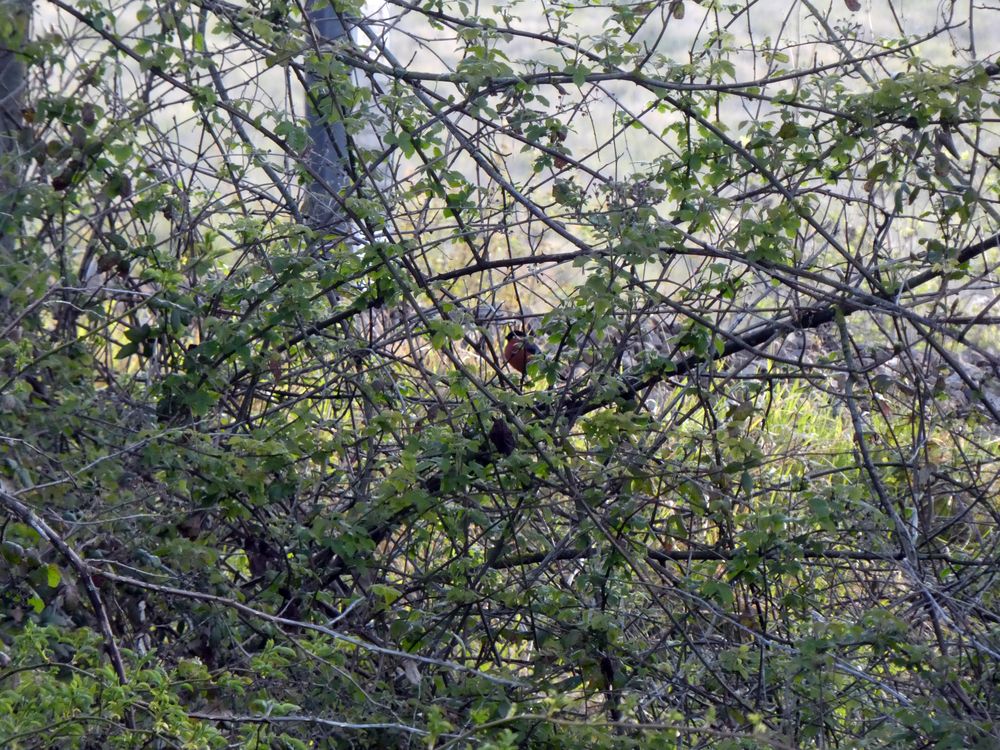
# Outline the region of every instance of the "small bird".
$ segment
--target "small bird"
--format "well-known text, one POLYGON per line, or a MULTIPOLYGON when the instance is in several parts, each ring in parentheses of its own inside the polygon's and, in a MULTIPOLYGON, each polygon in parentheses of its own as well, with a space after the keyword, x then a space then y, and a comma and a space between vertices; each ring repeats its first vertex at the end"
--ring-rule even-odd
POLYGON ((509 426, 503 418, 497 416, 494 420, 488 435, 490 441, 498 452, 505 456, 509 456, 514 452, 516 445, 516 439, 509 426))
POLYGON ((515 370, 523 375, 526 371, 529 360, 536 355, 540 353, 540 349, 534 344, 528 340, 524 330, 512 330, 507 335, 502 358, 515 370))

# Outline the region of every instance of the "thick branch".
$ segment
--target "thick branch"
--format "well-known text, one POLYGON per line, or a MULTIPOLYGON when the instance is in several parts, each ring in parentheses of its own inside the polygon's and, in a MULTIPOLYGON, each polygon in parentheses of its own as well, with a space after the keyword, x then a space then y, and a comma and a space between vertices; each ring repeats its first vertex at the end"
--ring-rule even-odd
MULTIPOLYGON (((762 560, 794 559, 799 558, 807 560, 845 560, 879 562, 899 561, 905 559, 904 553, 880 554, 874 552, 841 550, 803 551, 790 555, 782 554, 782 550, 774 550, 761 553, 755 552, 762 560)), ((703 549, 699 550, 647 550, 647 558, 658 563, 696 561, 726 561, 735 559, 742 554, 750 554, 749 550, 732 550, 703 549)), ((556 552, 535 552, 499 559, 489 567, 495 569, 507 569, 538 564, 546 560, 586 560, 597 554, 597 550, 592 547, 584 550, 568 549, 556 552)), ((916 559, 923 561, 936 561, 958 566, 971 567, 988 567, 997 564, 995 559, 964 559, 941 553, 917 554, 916 559)))
MULTIPOLYGON (((807 308, 796 315, 777 320, 750 333, 730 335, 721 353, 711 357, 716 361, 764 345, 776 336, 818 328, 835 320, 838 309, 846 316, 871 308, 873 302, 891 302, 896 298, 944 275, 945 269, 925 271, 903 282, 895 289, 878 294, 857 293, 837 303, 824 306, 807 308)), ((667 377, 684 375, 707 363, 710 358, 703 356, 692 356, 678 362, 637 372, 627 377, 618 397, 631 397, 659 383, 667 377)), ((593 397, 598 389, 589 389, 584 393, 568 402, 566 413, 570 424, 583 415, 612 404, 614 399, 593 397)), ((957 262, 964 263, 1000 246, 1000 234, 995 234, 985 240, 967 247, 958 254, 957 262)))

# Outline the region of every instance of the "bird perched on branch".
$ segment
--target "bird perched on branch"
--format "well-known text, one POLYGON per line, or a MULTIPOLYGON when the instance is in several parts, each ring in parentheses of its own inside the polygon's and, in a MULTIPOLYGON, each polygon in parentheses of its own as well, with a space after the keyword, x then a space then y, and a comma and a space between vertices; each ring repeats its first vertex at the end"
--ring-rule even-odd
POLYGON ((522 330, 517 329, 509 332, 506 337, 506 341, 503 351, 503 359, 515 370, 523 375, 526 371, 529 360, 540 353, 540 349, 527 339, 526 333, 522 330))
POLYGON ((516 445, 516 439, 508 424, 501 416, 494 419, 494 421, 488 435, 490 441, 498 452, 504 456, 509 456, 514 452, 516 445))

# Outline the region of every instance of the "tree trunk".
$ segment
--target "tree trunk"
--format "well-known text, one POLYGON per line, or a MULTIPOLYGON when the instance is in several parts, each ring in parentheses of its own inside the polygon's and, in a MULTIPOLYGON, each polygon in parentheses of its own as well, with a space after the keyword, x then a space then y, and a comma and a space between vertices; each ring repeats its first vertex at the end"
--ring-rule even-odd
MULTIPOLYGON (((22 145, 21 133, 23 124, 23 97, 26 85, 26 70, 22 53, 28 37, 28 31, 31 14, 31 0, 0 0, 0 259, 13 250, 18 224, 16 209, 24 170, 24 162, 21 157, 22 145)), ((0 296, 0 314, 5 301, 0 296)))
MULTIPOLYGON (((335 90, 331 90, 331 82, 310 71, 307 75, 308 129, 311 145, 307 157, 308 164, 316 176, 310 185, 305 204, 305 212, 311 227, 325 237, 346 234, 345 216, 339 194, 347 182, 349 161, 346 129, 339 113, 340 109, 335 90)), ((308 18, 314 28, 321 50, 351 34, 349 30, 330 2, 309 2, 308 18)))

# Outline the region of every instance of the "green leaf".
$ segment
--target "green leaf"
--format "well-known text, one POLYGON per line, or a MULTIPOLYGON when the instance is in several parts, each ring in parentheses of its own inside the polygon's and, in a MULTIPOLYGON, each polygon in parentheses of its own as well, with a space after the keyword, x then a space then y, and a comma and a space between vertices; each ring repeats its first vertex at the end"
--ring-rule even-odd
POLYGON ((887 173, 890 165, 888 161, 879 161, 869 170, 867 179, 870 181, 875 181, 887 173))
POLYGON ((586 78, 591 71, 585 66, 581 64, 568 65, 565 71, 566 73, 571 76, 574 84, 580 87, 586 82, 586 78))
POLYGON ((296 152, 300 152, 304 151, 308 144, 308 135, 306 130, 302 127, 291 121, 285 120, 278 123, 274 130, 276 134, 285 138, 286 142, 290 149, 296 152))
POLYGON ((373 584, 370 588, 371 592, 376 596, 380 598, 385 606, 391 605, 402 596, 402 592, 395 588, 384 584, 373 584))
POLYGON ((785 121, 778 131, 777 135, 781 138, 786 140, 797 137, 799 130, 795 123, 789 121, 785 121))

